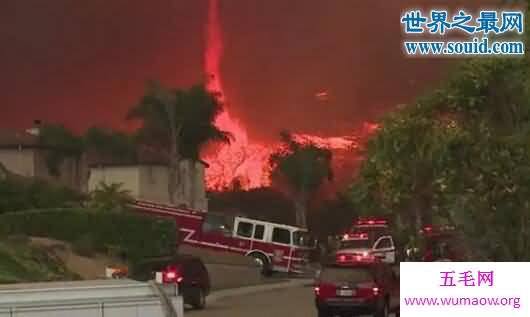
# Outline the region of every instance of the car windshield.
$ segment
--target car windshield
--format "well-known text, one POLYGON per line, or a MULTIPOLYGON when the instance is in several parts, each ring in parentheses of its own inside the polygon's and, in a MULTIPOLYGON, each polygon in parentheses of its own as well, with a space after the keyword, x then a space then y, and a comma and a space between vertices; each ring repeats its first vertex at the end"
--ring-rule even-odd
POLYGON ((390 230, 386 227, 375 226, 371 227, 356 227, 351 230, 351 233, 356 234, 363 233, 367 233, 371 235, 372 236, 376 236, 387 235, 389 231, 390 230))
POLYGON ((320 272, 319 279, 324 282, 329 282, 333 283, 346 282, 360 283, 373 281, 373 278, 371 272, 368 268, 361 267, 357 268, 347 267, 342 268, 340 267, 329 267, 325 268, 320 272))
POLYGON ((307 231, 296 231, 294 232, 293 233, 293 239, 294 245, 298 246, 307 247, 312 247, 313 245, 313 240, 307 231))
POLYGON ((372 248, 373 242, 372 244, 371 240, 366 239, 364 240, 347 240, 341 241, 340 246, 341 249, 368 249, 372 248))

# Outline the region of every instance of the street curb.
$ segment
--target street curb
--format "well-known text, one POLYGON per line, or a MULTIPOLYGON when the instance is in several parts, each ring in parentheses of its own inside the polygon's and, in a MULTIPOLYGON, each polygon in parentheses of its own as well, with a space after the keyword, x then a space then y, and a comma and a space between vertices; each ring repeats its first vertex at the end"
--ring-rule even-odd
POLYGON ((253 286, 243 287, 231 289, 222 290, 214 292, 207 297, 208 302, 211 303, 224 298, 248 295, 257 293, 264 292, 281 289, 311 285, 312 285, 313 279, 297 279, 295 280, 291 280, 287 282, 275 283, 264 285, 253 286))

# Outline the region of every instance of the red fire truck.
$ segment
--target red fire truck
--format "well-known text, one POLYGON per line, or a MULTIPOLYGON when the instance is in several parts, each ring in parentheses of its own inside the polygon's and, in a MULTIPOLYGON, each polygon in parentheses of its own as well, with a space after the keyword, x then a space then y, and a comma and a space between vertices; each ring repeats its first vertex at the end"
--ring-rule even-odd
POLYGON ((451 226, 435 226, 429 225, 424 227, 420 232, 420 239, 422 247, 420 251, 422 255, 421 260, 426 262, 445 261, 465 261, 466 257, 465 255, 470 253, 466 248, 466 244, 461 233, 451 226))
POLYGON ((260 265, 264 274, 273 271, 293 273, 304 273, 307 266, 310 253, 313 246, 307 230, 297 227, 253 219, 239 215, 233 215, 218 213, 197 211, 153 202, 136 200, 132 206, 135 210, 159 216, 174 218, 180 231, 180 242, 191 246, 231 252, 253 257, 260 265))

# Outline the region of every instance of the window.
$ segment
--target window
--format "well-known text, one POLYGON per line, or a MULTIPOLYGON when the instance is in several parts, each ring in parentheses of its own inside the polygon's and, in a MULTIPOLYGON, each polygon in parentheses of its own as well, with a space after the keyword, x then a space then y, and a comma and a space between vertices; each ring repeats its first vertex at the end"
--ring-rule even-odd
POLYGON ((374 280, 372 273, 369 269, 363 268, 355 268, 348 267, 344 268, 324 268, 321 272, 319 278, 321 281, 335 283, 342 283, 346 282, 353 283, 357 283, 370 282, 374 280))
POLYGON ((264 225, 256 225, 254 235, 254 239, 263 240, 264 236, 264 232, 265 228, 264 225))
POLYGON ((233 217, 226 216, 221 214, 208 213, 205 219, 202 227, 202 231, 206 233, 216 232, 221 233, 225 233, 232 232, 233 217))
POLYGON ((305 247, 310 247, 314 245, 314 242, 312 238, 307 232, 303 231, 295 231, 293 234, 293 241, 295 245, 305 247))
POLYGON ((343 249, 355 249, 368 248, 372 248, 373 244, 370 240, 346 240, 340 242, 340 248, 343 249))
POLYGON ((249 238, 252 237, 253 228, 253 224, 252 223, 244 222, 240 222, 238 223, 237 234, 238 236, 243 237, 249 238))
POLYGON ((273 230, 273 234, 272 241, 276 243, 287 244, 291 244, 291 233, 289 230, 281 228, 274 228, 273 230))
POLYGON ((378 243, 376 247, 376 249, 385 249, 392 248, 393 246, 391 240, 388 238, 382 238, 378 243))

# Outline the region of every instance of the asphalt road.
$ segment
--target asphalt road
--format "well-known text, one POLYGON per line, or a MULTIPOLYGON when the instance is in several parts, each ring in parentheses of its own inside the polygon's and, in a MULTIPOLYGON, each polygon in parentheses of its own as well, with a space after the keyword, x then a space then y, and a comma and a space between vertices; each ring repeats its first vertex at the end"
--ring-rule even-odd
POLYGON ((298 287, 257 293, 245 296, 227 298, 221 299, 208 305, 206 309, 202 311, 186 311, 185 315, 192 317, 317 317, 316 311, 314 306, 312 288, 310 287, 298 287))

